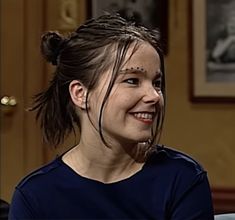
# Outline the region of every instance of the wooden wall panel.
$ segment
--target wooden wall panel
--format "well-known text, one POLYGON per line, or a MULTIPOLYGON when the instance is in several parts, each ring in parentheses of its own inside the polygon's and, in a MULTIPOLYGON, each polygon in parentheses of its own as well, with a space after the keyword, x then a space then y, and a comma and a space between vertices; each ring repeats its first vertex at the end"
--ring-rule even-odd
POLYGON ((235 188, 212 188, 212 196, 214 205, 214 209, 216 214, 225 213, 229 213, 234 212, 235 214, 235 188))

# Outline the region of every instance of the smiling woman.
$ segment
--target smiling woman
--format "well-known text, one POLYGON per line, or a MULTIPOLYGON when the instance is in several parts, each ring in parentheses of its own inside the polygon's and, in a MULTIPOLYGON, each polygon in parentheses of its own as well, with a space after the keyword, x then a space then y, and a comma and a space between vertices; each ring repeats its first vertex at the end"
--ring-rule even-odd
POLYGON ((180 219, 213 219, 213 212, 210 189, 206 172, 195 160, 182 153, 159 144, 165 113, 165 76, 163 55, 159 39, 159 32, 148 29, 133 22, 129 22, 117 15, 108 14, 88 21, 68 36, 61 35, 57 32, 47 32, 42 38, 41 50, 46 60, 56 66, 55 74, 48 89, 35 97, 34 104, 31 110, 37 111, 37 117, 41 123, 44 141, 56 147, 62 142, 71 131, 76 132, 76 125, 80 131, 80 140, 76 145, 53 161, 30 174, 20 182, 16 188, 12 201, 10 211, 10 219, 180 219))
MULTIPOLYGON (((136 145, 136 142, 146 142, 153 139, 152 130, 153 132, 154 119, 161 116, 161 110, 163 107, 163 96, 161 92, 161 84, 157 88, 155 87, 156 81, 156 72, 160 72, 160 59, 158 54, 154 48, 148 43, 140 42, 130 47, 124 60, 124 64, 119 72, 111 90, 109 96, 103 109, 102 125, 103 136, 106 143, 112 148, 113 142, 119 142, 114 145, 119 144, 123 150, 123 146, 127 146, 131 149, 133 144, 136 145), (138 45, 138 49, 134 54, 133 51, 138 45), (131 60, 126 59, 132 54, 133 52, 131 60), (149 117, 145 118, 147 116, 155 116, 150 119, 149 117), (126 144, 120 143, 124 140, 126 144), (118 136, 122 139, 114 138, 118 136), (113 124, 109 124, 111 120, 113 124), (146 126, 147 123, 150 126, 146 126)), ((96 115, 100 115, 99 112, 101 108, 97 103, 102 103, 109 83, 111 79, 111 75, 108 70, 101 78, 100 83, 94 91, 91 91, 90 100, 90 118, 93 122, 93 126, 98 120, 93 119, 96 115), (97 112, 93 113, 92 109, 97 108, 97 112), (95 101, 97 102, 92 101, 93 96, 95 101), (94 102, 96 106, 92 106, 94 102)), ((117 148, 116 150, 121 150, 117 148)))

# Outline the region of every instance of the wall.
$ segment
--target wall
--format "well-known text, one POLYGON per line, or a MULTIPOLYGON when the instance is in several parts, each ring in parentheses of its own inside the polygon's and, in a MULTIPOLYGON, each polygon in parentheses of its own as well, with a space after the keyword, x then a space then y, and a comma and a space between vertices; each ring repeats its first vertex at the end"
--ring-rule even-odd
POLYGON ((43 82, 41 56, 39 52, 39 45, 42 28, 43 12, 43 6, 42 1, 32 0, 0 0, 0 44, 0 92, 1 96, 6 95, 15 97, 17 104, 10 110, 8 106, 1 105, 0 110, 0 198, 9 202, 16 185, 26 174, 41 165, 42 161, 42 151, 41 134, 35 120, 34 113, 26 111, 31 105, 31 96, 42 89, 43 82))
POLYGON ((193 103, 189 101, 189 77, 191 73, 189 66, 190 59, 189 34, 190 17, 188 12, 189 0, 169 0, 169 52, 166 58, 167 88, 167 109, 165 125, 162 139, 162 143, 188 153, 200 162, 208 172, 208 175, 212 186, 221 187, 235 187, 235 176, 232 171, 235 167, 235 103, 225 104, 193 103))

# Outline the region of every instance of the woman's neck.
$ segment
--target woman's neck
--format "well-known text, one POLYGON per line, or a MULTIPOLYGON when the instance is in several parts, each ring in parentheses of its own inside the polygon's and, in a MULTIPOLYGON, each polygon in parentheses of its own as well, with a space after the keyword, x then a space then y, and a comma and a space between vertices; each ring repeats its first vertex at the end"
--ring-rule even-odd
MULTIPOLYGON (((127 178, 133 175, 142 169, 145 160, 143 158, 139 160, 139 152, 141 152, 137 144, 128 147, 129 152, 121 146, 109 147, 106 146, 100 141, 94 143, 93 140, 85 141, 81 138, 80 144, 75 147, 63 156, 63 161, 81 176, 100 181, 100 182, 107 183, 116 182, 127 178)), ((140 156, 143 157, 143 155, 140 156)))

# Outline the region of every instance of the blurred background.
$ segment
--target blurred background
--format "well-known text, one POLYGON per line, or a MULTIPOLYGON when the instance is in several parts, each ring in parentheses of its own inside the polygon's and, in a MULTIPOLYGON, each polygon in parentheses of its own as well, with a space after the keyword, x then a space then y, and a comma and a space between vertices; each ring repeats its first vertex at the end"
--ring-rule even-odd
MULTIPOLYGON (((94 7, 100 7, 99 1, 83 0, 0 0, 0 19, 1 37, 0 41, 1 59, 0 63, 1 77, 0 83, 1 111, 0 182, 0 198, 10 203, 13 190, 18 181, 29 172, 46 163, 68 147, 74 144, 73 137, 68 138, 67 142, 56 151, 49 147, 42 144, 40 129, 34 118, 34 113, 25 111, 30 105, 31 97, 45 88, 53 72, 53 68, 45 63, 40 54, 40 36, 47 30, 58 30, 63 33, 70 32, 94 13, 94 7)), ((161 23, 167 42, 167 52, 165 57, 167 88, 167 107, 165 124, 161 142, 166 145, 182 151, 192 156, 207 170, 213 194, 213 199, 216 212, 220 213, 235 210, 235 102, 224 102, 208 101, 200 102, 191 100, 192 82, 192 65, 193 53, 192 48, 193 29, 192 24, 193 0, 168 0, 168 4, 164 4, 167 9, 167 14, 163 16, 161 23)), ((116 1, 110 0, 110 4, 115 6, 116 1)))

